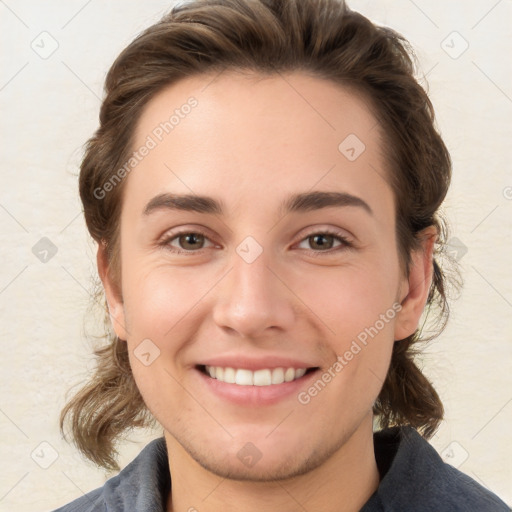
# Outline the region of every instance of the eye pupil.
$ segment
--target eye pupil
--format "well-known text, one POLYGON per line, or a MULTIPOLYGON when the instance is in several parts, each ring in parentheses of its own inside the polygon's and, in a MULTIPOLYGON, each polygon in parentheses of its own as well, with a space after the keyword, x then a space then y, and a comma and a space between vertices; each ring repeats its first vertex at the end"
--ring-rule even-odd
POLYGON ((197 248, 197 244, 199 241, 199 245, 202 245, 201 242, 204 242, 204 236, 196 233, 186 233, 188 234, 181 235, 179 238, 180 245, 185 249, 189 248, 186 244, 190 245, 192 249, 197 248))
POLYGON ((310 241, 312 241, 312 246, 316 245, 321 248, 326 248, 326 245, 328 249, 332 247, 333 237, 332 235, 324 234, 317 234, 310 237, 310 241), (329 239, 331 243, 327 242, 327 243, 321 241, 321 239, 329 239))

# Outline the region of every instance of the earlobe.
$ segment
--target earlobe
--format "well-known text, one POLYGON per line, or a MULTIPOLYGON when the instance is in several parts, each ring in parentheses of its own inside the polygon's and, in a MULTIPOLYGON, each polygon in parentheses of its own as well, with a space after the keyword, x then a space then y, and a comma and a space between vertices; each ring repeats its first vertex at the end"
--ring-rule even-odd
POLYGON ((406 295, 402 298, 401 303, 402 308, 397 316, 395 327, 394 339, 397 341, 406 338, 414 333, 418 327, 421 316, 426 304, 432 282, 433 266, 433 255, 434 245, 437 235, 437 231, 435 226, 429 226, 418 235, 421 241, 421 247, 411 254, 411 262, 409 275, 405 283, 407 291, 406 295))
POLYGON ((125 321, 124 307, 120 290, 118 284, 114 282, 108 260, 107 247, 104 242, 100 242, 98 246, 97 257, 97 262, 98 272, 104 288, 111 322, 117 337, 123 340, 127 340, 127 333, 125 321))

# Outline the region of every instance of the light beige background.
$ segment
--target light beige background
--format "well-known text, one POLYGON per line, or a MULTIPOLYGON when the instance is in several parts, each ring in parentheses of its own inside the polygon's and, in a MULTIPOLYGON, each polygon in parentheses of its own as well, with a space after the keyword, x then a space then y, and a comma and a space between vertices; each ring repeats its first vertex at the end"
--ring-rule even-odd
MULTIPOLYGON (((84 318, 89 303, 95 251, 85 229, 77 192, 77 169, 83 144, 96 128, 104 75, 116 55, 136 34, 158 19, 173 2, 76 0, 64 2, 0 0, 0 94, 2 149, 0 200, 0 335, 1 339, 0 452, 0 511, 49 511, 102 484, 108 476, 85 461, 60 437, 57 420, 68 390, 85 379, 93 366, 90 345, 84 334, 84 318), (44 237, 48 237, 58 250, 45 264, 31 250, 44 237)), ((353 1, 349 5, 377 22, 401 31, 416 48, 437 114, 439 127, 451 152, 454 165, 454 179, 445 210, 452 224, 453 234, 468 251, 459 252, 465 283, 461 298, 453 304, 451 322, 442 336, 431 345, 423 364, 445 403, 446 420, 431 443, 448 461, 512 504, 512 445, 510 438, 512 411, 512 282, 510 268, 512 224, 512 187, 510 127, 512 112, 512 84, 510 67, 512 3, 508 0, 435 1, 419 0, 353 1)), ((123 467, 157 432, 136 432, 120 448, 123 467)))

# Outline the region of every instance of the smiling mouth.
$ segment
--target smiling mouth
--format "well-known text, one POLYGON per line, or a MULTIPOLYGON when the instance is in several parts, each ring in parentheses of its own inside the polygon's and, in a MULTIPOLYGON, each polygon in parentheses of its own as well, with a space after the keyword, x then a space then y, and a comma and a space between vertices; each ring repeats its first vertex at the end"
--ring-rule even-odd
POLYGON ((196 368, 204 374, 221 382, 243 386, 266 386, 277 385, 297 380, 319 369, 318 367, 306 368, 281 367, 270 369, 260 369, 255 371, 239 368, 199 365, 196 368))

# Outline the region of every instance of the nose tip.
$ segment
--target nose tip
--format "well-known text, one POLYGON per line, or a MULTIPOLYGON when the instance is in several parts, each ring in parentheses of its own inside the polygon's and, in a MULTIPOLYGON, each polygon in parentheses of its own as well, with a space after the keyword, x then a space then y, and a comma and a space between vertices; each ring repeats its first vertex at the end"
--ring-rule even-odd
POLYGON ((213 316, 214 320, 218 326, 245 338, 255 338, 270 329, 287 329, 294 323, 294 313, 290 295, 287 289, 269 266, 265 258, 261 255, 249 263, 243 258, 238 256, 229 274, 225 279, 214 307, 213 316))

